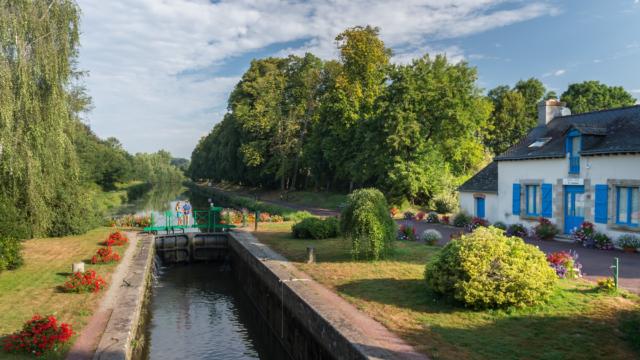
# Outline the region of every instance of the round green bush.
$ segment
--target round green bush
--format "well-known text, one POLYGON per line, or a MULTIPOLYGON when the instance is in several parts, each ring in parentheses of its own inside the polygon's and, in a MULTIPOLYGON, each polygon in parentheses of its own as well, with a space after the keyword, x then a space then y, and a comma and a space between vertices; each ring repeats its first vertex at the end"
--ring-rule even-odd
POLYGON ((446 194, 441 194, 435 197, 433 203, 435 209, 437 213, 442 214, 446 214, 454 212, 457 208, 458 204, 458 201, 456 196, 452 194, 448 194, 444 193, 446 194))
POLYGON ((470 224, 472 219, 472 217, 466 213, 461 211, 455 215, 452 221, 452 224, 457 227, 463 227, 470 224))
POLYGON ((396 225, 390 215, 388 210, 389 206, 384 196, 379 190, 372 188, 355 190, 348 198, 347 203, 341 214, 340 221, 340 228, 345 238, 351 241, 352 248, 351 251, 352 255, 355 259, 362 258, 378 260, 385 257, 391 248, 396 236, 396 225))
POLYGON ((522 239, 515 237, 508 237, 499 229, 482 227, 469 234, 448 243, 439 254, 426 265, 425 276, 427 284, 434 291, 454 299, 474 308, 488 308, 521 307, 538 304, 546 301, 553 290, 557 277, 554 271, 548 264, 544 253, 534 246, 525 243, 522 239))
POLYGON ((292 237, 300 239, 324 239, 336 237, 338 234, 338 220, 333 217, 322 219, 314 217, 309 217, 292 226, 292 237))
POLYGON ((0 237, 0 272, 4 270, 11 270, 15 269, 19 267, 23 264, 23 260, 21 252, 22 248, 20 240, 14 238, 8 237, 0 237))

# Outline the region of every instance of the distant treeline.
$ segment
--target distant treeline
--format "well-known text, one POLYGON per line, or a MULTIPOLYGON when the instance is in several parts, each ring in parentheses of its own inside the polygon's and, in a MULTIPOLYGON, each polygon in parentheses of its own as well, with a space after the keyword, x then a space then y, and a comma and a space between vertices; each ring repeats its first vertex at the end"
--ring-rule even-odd
POLYGON ((78 30, 79 8, 72 0, 38 1, 2 1, 0 5, 0 237, 27 238, 37 236, 54 236, 80 233, 100 223, 101 192, 116 189, 116 184, 136 180, 151 183, 182 180, 182 172, 171 164, 171 155, 163 151, 153 154, 128 154, 115 138, 100 140, 81 120, 79 116, 90 108, 92 101, 79 81, 83 74, 76 69, 79 35, 78 30))
MULTIPOLYGON (((545 97, 556 97, 555 93, 547 93, 542 83, 534 78, 518 82, 514 88, 500 86, 483 95, 477 84, 477 70, 464 62, 452 64, 443 56, 424 56, 406 65, 390 64, 391 52, 378 37, 378 29, 366 26, 347 29, 336 38, 339 54, 339 61, 323 61, 312 54, 254 60, 230 95, 227 114, 197 146, 193 152, 188 174, 192 179, 207 179, 268 188, 349 191, 356 187, 374 186, 382 190, 393 204, 408 201, 425 205, 437 197, 450 198, 456 187, 499 153, 515 143, 536 124, 536 103, 545 97)), ((635 100, 624 89, 593 82, 572 85, 561 97, 580 112, 633 104, 635 100)))

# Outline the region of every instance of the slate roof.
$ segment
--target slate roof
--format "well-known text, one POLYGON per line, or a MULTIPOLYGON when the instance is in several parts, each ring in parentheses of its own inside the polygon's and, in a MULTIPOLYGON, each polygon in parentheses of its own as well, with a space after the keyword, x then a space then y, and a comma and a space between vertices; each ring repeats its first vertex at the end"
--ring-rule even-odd
POLYGON ((496 158, 495 161, 536 159, 545 158, 565 158, 565 138, 567 133, 573 129, 580 131, 583 136, 583 147, 579 154, 585 156, 601 154, 640 153, 640 105, 573 115, 556 117, 545 126, 539 126, 531 130, 527 136, 521 141, 496 158), (529 148, 530 144, 543 137, 551 137, 550 141, 542 147, 536 148, 529 148))
POLYGON ((468 192, 490 192, 497 193, 498 189, 498 164, 494 161, 487 166, 481 170, 458 188, 459 191, 468 192))
POLYGON ((640 105, 580 114, 556 117, 545 126, 539 126, 531 130, 525 138, 502 154, 496 157, 493 162, 479 172, 458 188, 459 191, 468 192, 498 192, 498 170, 497 161, 538 159, 551 158, 562 158, 566 157, 565 148, 565 140, 567 133, 574 129, 578 130, 582 135, 582 149, 579 154, 583 156, 630 153, 640 153, 640 105), (528 146, 541 138, 552 138, 541 147, 532 148, 528 146))

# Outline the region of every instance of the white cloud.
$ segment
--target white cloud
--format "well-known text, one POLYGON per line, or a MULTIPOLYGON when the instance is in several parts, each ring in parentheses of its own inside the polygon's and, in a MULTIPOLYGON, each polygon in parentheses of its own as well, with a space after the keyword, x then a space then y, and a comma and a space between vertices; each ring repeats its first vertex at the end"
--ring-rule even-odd
POLYGON ((306 2, 269 0, 257 1, 245 0, 212 2, 208 0, 78 0, 83 13, 80 68, 91 71, 87 83, 96 107, 90 117, 92 126, 100 136, 117 136, 130 151, 154 151, 163 147, 180 156, 188 156, 199 137, 207 132, 226 110, 226 98, 247 63, 235 64, 239 56, 270 47, 274 55, 310 51, 324 58, 334 58, 336 54, 334 37, 347 27, 368 24, 381 27, 381 38, 396 51, 393 61, 403 63, 426 52, 445 53, 454 62, 464 59, 464 51, 456 46, 439 48, 428 45, 435 40, 461 37, 546 15, 554 15, 558 11, 545 2, 522 3, 518 1, 511 3, 506 10, 496 6, 506 0, 437 0, 375 1, 356 0, 312 1, 306 2))
POLYGON ((566 73, 566 70, 562 69, 558 69, 560 70, 556 70, 553 74, 555 76, 560 76, 566 73))

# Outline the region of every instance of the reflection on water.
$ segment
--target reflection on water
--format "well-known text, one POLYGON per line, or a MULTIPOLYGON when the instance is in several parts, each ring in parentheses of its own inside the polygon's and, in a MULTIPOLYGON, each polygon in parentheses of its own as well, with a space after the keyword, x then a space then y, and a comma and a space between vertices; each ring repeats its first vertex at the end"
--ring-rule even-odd
POLYGON ((186 200, 185 189, 181 184, 175 183, 166 183, 153 186, 147 191, 137 198, 119 208, 116 215, 132 214, 141 215, 148 215, 152 213, 156 216, 164 214, 164 212, 170 210, 172 205, 174 205, 177 200, 186 200))
POLYGON ((290 359, 280 346, 278 340, 270 331, 246 296, 235 282, 229 268, 219 264, 199 263, 186 266, 162 267, 154 289, 150 305, 151 315, 146 338, 150 340, 143 358, 152 359, 290 359))

